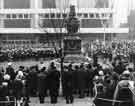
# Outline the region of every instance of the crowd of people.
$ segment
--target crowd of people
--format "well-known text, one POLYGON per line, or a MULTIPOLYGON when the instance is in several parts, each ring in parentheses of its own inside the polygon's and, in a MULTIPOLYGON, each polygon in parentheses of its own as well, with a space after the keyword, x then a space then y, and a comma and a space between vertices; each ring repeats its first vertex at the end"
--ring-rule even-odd
POLYGON ((10 61, 10 60, 14 61, 18 61, 22 60, 21 61, 33 59, 33 60, 37 60, 41 58, 54 58, 58 57, 58 56, 54 49, 52 48, 53 49, 43 48, 37 48, 39 49, 33 48, 13 48, 15 49, 11 49, 1 50, 0 53, 0 62, 10 61))
POLYGON ((104 41, 97 40, 89 43, 87 43, 85 44, 84 47, 86 49, 85 53, 86 51, 89 55, 90 56, 100 53, 104 54, 104 55, 109 57, 111 58, 115 58, 117 56, 122 56, 129 59, 130 61, 134 61, 133 59, 135 56, 135 41, 133 40, 116 40, 108 41, 104 42, 104 41))
POLYGON ((58 70, 54 62, 52 62, 47 68, 43 61, 40 62, 40 64, 31 67, 21 66, 16 71, 13 66, 11 62, 8 63, 8 67, 6 69, 0 68, 0 101, 6 101, 8 96, 14 96, 17 100, 17 101, 21 103, 21 101, 25 100, 30 103, 30 96, 38 96, 40 103, 46 102, 46 97, 49 96, 50 98, 50 103, 55 104, 58 102, 58 98, 62 92, 63 99, 65 97, 65 103, 69 104, 74 103, 74 99, 79 98, 83 98, 87 96, 90 97, 94 97, 93 103, 97 106, 109 106, 105 105, 105 101, 109 100, 113 106, 116 106, 117 102, 120 102, 121 106, 133 106, 134 102, 133 97, 134 97, 135 75, 134 58, 129 56, 130 52, 133 56, 134 50, 134 42, 125 42, 111 42, 111 46, 100 45, 103 43, 96 42, 95 47, 92 47, 93 52, 93 62, 88 64, 80 63, 80 65, 69 64, 68 66, 63 66, 62 70, 58 70), (99 57, 101 61, 99 63, 99 57), (122 53, 128 54, 126 55, 122 53), (129 92, 132 91, 133 93, 129 92))
MULTIPOLYGON (((83 98, 87 96, 90 97, 95 97, 94 102, 97 106, 101 106, 101 101, 97 99, 100 98, 105 98, 113 100, 118 100, 123 97, 124 95, 126 99, 123 99, 124 102, 127 98, 131 102, 128 102, 128 106, 132 106, 130 103, 133 103, 132 99, 129 99, 129 95, 125 95, 123 94, 119 95, 119 91, 120 91, 122 87, 129 87, 134 88, 135 74, 134 69, 134 65, 130 63, 131 64, 125 64, 118 58, 119 59, 115 59, 112 63, 108 63, 105 58, 103 64, 88 64, 86 65, 82 63, 78 66, 78 65, 75 66, 71 64, 69 66, 65 66, 64 65, 63 70, 59 71, 55 65, 56 64, 52 62, 49 67, 45 67, 43 60, 39 65, 38 65, 30 67, 20 66, 18 70, 14 70, 13 66, 12 68, 12 63, 8 63, 8 67, 5 70, 1 68, 0 73, 0 101, 5 101, 7 96, 13 96, 20 102, 22 98, 28 101, 31 96, 38 96, 39 98, 40 103, 44 103, 45 97, 50 96, 50 101, 52 104, 56 104, 58 100, 58 96, 60 96, 60 92, 62 89, 62 96, 64 97, 67 104, 72 103, 73 103, 75 98, 77 97, 79 98, 83 98)), ((127 106, 125 103, 121 105, 127 106)), ((126 93, 125 91, 122 93, 126 93)))

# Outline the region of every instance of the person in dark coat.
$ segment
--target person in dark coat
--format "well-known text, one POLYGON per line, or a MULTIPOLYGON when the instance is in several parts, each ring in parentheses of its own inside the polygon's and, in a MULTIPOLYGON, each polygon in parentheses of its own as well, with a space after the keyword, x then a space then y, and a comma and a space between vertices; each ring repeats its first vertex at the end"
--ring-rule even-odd
POLYGON ((37 76, 37 85, 39 96, 38 94, 40 102, 40 103, 44 103, 44 97, 46 96, 47 88, 47 76, 48 74, 46 70, 46 67, 43 67, 40 71, 37 76))
POLYGON ((48 83, 49 89, 51 102, 52 104, 56 104, 57 103, 57 99, 59 91, 60 81, 60 72, 57 70, 55 66, 51 65, 51 66, 48 73, 48 79, 49 85, 48 83))
POLYGON ((75 69, 73 72, 73 90, 75 94, 78 94, 78 86, 79 82, 76 80, 78 80, 77 76, 78 78, 77 72, 78 74, 79 66, 78 67, 76 64, 75 69))
POLYGON ((79 94, 79 98, 84 98, 84 94, 85 96, 84 92, 86 87, 86 72, 84 68, 83 64, 81 64, 80 68, 77 74, 78 81, 77 79, 78 84, 79 94))
POLYGON ((69 103, 73 103, 73 98, 74 100, 73 95, 73 71, 67 69, 69 68, 65 67, 64 68, 63 80, 64 82, 64 91, 65 95, 64 93, 66 99, 66 103, 69 104, 69 103))
POLYGON ((25 99, 27 102, 30 102, 30 98, 29 100, 30 96, 29 98, 30 94, 30 79, 29 72, 29 68, 27 67, 24 71, 25 79, 25 83, 24 87, 25 87, 24 93, 25 99))
POLYGON ((89 96, 93 97, 93 89, 94 85, 93 82, 94 74, 94 70, 93 70, 91 65, 90 64, 87 66, 86 73, 87 71, 86 78, 87 79, 86 82, 88 91, 87 92, 87 96, 89 96))
POLYGON ((37 88, 37 71, 34 66, 30 68, 29 76, 28 81, 29 79, 29 86, 30 96, 36 96, 37 88))

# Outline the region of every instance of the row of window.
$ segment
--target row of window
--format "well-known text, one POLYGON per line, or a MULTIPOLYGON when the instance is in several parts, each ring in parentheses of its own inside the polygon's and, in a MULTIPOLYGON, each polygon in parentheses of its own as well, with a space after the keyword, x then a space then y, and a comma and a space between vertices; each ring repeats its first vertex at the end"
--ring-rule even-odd
POLYGON ((32 19, 32 14, 5 14, 1 16, 3 19, 32 19))
MULTIPOLYGON (((112 18, 112 14, 89 14, 83 13, 85 14, 79 13, 78 12, 77 17, 82 18, 98 19, 108 19, 112 18)), ((4 19, 32 19, 32 14, 6 14, 4 15, 0 15, 0 19, 2 17, 4 19)), ((39 14, 41 20, 42 19, 46 19, 50 18, 57 19, 67 18, 68 16, 68 14, 64 14, 63 12, 63 14, 57 13, 58 14, 52 13, 48 14, 39 14)))
MULTIPOLYGON (((107 14, 105 13, 106 14, 102 13, 103 14, 94 13, 96 14, 92 13, 87 14, 89 13, 77 13, 77 15, 76 13, 77 17, 82 18, 99 18, 97 19, 102 18, 112 18, 112 14, 107 14)), ((55 13, 57 14, 53 13, 49 13, 47 14, 40 14, 40 17, 43 18, 64 18, 68 17, 68 14, 64 13, 60 14, 62 13, 55 13)))
MULTIPOLYGON (((99 18, 103 19, 101 18, 105 19, 108 18, 112 18, 112 14, 95 14, 89 13, 91 14, 83 13, 85 14, 81 13, 79 13, 78 12, 77 17, 82 18, 89 18, 93 19, 91 18, 96 19, 94 18, 101 19, 99 18)), ((32 19, 32 14, 6 14, 1 17, 4 19, 32 19)), ((64 14, 59 13, 55 13, 57 14, 53 13, 48 14, 50 13, 46 14, 39 14, 40 18, 43 19, 53 18, 57 19, 66 18, 68 17, 68 14, 62 13, 64 14)))

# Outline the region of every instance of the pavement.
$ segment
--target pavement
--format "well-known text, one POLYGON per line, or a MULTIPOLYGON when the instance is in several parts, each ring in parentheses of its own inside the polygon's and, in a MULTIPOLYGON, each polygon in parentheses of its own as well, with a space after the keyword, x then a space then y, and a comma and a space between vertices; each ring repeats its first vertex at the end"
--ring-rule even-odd
POLYGON ((92 103, 92 99, 87 97, 88 98, 78 99, 80 98, 75 98, 74 103, 72 104, 66 104, 66 102, 64 98, 60 97, 58 99, 58 103, 56 104, 51 104, 50 102, 50 98, 49 97, 45 98, 45 103, 44 104, 40 104, 38 98, 31 98, 30 101, 31 99, 30 106, 93 106, 92 103))

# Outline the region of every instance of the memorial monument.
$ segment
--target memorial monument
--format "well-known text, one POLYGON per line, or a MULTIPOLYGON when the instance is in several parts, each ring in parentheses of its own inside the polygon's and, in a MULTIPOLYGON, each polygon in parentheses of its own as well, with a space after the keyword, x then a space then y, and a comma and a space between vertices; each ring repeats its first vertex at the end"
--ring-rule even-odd
POLYGON ((72 6, 71 4, 70 9, 69 15, 65 22, 65 28, 67 29, 67 33, 65 37, 64 38, 64 54, 81 54, 81 40, 79 36, 78 35, 78 31, 80 27, 80 22, 78 18, 76 16, 75 6, 73 4, 72 6))

